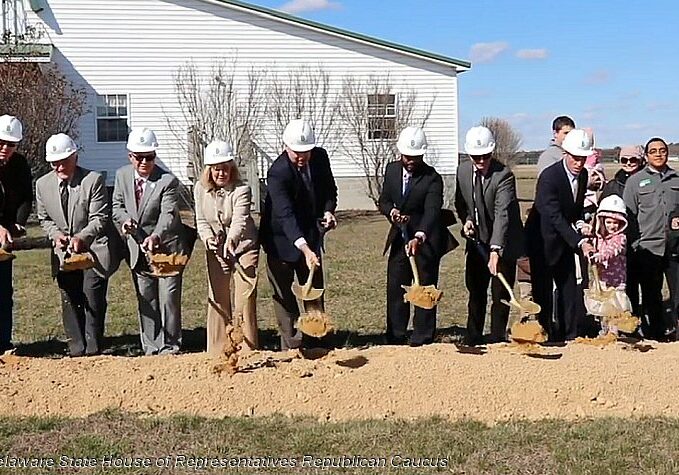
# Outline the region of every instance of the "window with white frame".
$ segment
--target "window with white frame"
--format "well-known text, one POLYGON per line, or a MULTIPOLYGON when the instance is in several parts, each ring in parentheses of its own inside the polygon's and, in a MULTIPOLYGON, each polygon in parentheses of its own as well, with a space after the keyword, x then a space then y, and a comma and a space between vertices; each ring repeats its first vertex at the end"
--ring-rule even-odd
POLYGON ((126 94, 106 94, 97 96, 96 112, 97 134, 97 142, 126 142, 128 134, 128 98, 126 94))
POLYGON ((396 94, 368 94, 368 139, 372 140, 391 139, 396 138, 396 94))

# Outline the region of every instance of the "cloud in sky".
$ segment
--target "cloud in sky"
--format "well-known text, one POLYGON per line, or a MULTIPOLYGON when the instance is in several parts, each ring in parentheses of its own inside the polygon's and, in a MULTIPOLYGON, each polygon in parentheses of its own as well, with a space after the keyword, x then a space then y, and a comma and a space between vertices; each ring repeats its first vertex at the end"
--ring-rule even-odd
POLYGON ((292 0, 285 3, 279 7, 279 10, 288 13, 295 14, 309 11, 326 10, 337 10, 341 8, 341 4, 339 2, 335 2, 328 0, 292 0))
POLYGON ((543 48, 541 49, 524 49, 518 50, 515 54, 517 58, 527 60, 531 60, 546 59, 548 56, 548 50, 543 48))
POLYGON ((590 85, 600 85, 609 83, 611 80, 611 76, 608 70, 597 70, 585 77, 584 82, 590 85))
POLYGON ((470 49, 469 55, 472 62, 481 63, 485 63, 493 61, 495 58, 503 52, 508 49, 509 45, 507 42, 499 41, 498 42, 482 43, 475 43, 470 49))

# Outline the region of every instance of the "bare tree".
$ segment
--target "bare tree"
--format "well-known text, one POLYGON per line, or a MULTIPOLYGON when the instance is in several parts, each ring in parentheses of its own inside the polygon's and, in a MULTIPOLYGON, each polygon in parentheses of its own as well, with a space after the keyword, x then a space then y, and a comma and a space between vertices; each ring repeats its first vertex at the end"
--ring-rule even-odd
POLYGON ((242 79, 237 76, 237 61, 221 60, 213 64, 208 74, 202 73, 193 62, 189 62, 178 69, 175 75, 175 88, 183 120, 180 124, 166 112, 168 126, 185 150, 190 161, 194 177, 199 177, 203 167, 203 148, 214 139, 230 140, 238 152, 238 156, 241 162, 255 158, 254 142, 261 129, 265 105, 262 78, 266 77, 265 72, 251 67, 242 79))
POLYGON ((495 139, 496 147, 494 153, 496 158, 507 166, 512 167, 515 163, 518 157, 518 152, 522 142, 521 134, 513 128, 506 120, 494 117, 484 117, 481 121, 480 125, 484 126, 491 130, 495 139))
POLYGON ((385 169, 386 165, 397 157, 396 144, 398 133, 407 126, 424 126, 431 115, 434 101, 420 101, 416 91, 412 89, 397 92, 388 76, 371 76, 365 80, 359 80, 351 76, 344 78, 338 110, 344 129, 345 140, 341 143, 344 149, 364 175, 367 194, 377 206, 382 189, 385 169))
POLYGON ((35 63, 0 63, 0 101, 2 105, 0 113, 14 115, 20 119, 24 128, 24 136, 19 149, 27 158, 36 179, 50 170, 49 164, 44 161, 44 147, 49 136, 58 133, 66 133, 77 141, 78 135, 77 123, 86 111, 86 95, 84 89, 75 86, 53 65, 39 65, 35 63))
POLYGON ((267 121, 272 133, 265 136, 260 136, 261 147, 274 151, 282 151, 282 132, 290 120, 301 118, 309 120, 315 132, 318 144, 325 147, 331 156, 337 149, 339 124, 337 113, 337 93, 333 92, 329 73, 319 64, 314 67, 308 65, 289 71, 283 76, 276 74, 271 75, 269 79, 269 87, 267 91, 267 105, 266 109, 267 121))

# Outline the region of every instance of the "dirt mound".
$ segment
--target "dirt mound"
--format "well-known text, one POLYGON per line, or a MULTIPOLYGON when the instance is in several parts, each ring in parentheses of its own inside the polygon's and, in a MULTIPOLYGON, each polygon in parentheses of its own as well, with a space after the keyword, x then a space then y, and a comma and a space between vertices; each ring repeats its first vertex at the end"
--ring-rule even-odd
POLYGON ((185 414, 218 417, 237 415, 265 415, 274 413, 311 416, 323 421, 372 418, 412 418, 437 415, 451 419, 471 418, 489 422, 517 418, 537 419, 548 418, 574 419, 584 417, 617 416, 679 416, 674 368, 679 358, 679 344, 635 344, 619 342, 603 347, 572 343, 566 347, 541 347, 540 351, 521 354, 521 350, 508 345, 491 345, 486 351, 466 349, 449 344, 438 344, 420 348, 394 347, 307 352, 304 358, 288 353, 254 352, 240 357, 238 374, 213 371, 220 361, 203 354, 128 358, 107 356, 58 360, 6 356, 0 357, 0 415, 46 415, 83 416, 109 408, 155 415, 185 414))

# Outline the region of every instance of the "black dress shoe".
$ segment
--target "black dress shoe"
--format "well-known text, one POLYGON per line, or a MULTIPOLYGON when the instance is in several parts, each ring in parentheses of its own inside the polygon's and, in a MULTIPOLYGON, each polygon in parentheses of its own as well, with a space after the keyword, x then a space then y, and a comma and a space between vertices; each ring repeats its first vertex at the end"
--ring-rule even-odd
POLYGON ((408 341, 406 336, 401 337, 387 336, 386 337, 386 343, 389 345, 404 345, 408 344, 408 341))
POLYGON ((424 345, 428 345, 433 343, 433 339, 426 339, 422 341, 413 341, 411 340, 409 344, 410 347, 419 347, 424 345))

